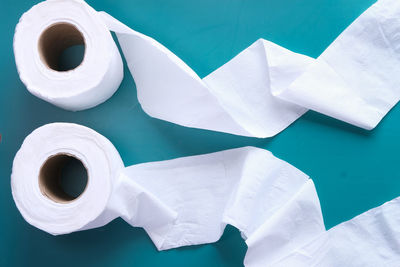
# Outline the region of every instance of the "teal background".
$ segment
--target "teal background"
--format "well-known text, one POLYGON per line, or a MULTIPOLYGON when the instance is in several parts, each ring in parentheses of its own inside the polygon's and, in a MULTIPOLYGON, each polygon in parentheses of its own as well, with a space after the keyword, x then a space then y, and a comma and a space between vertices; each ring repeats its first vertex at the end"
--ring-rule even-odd
MULTIPOLYGON (((51 122, 75 122, 92 128, 107 137, 118 149, 126 165, 205 153, 249 145, 266 148, 311 176, 316 184, 322 207, 327 229, 400 195, 399 151, 400 121, 400 106, 395 107, 375 130, 368 132, 310 111, 278 136, 268 139, 247 138, 209 131, 187 128, 151 118, 145 114, 138 103, 134 81, 125 67, 125 79, 115 95, 105 103, 93 109, 75 113, 59 109, 30 95, 19 79, 15 66, 12 45, 14 29, 20 16, 38 1, 16 0, 0 0, 0 30, 2 34, 0 41, 0 91, 0 132, 2 136, 0 150, 0 266, 7 266, 132 266, 242 266, 246 247, 237 230, 229 226, 220 241, 214 244, 190 247, 161 252, 157 252, 151 241, 142 229, 131 227, 119 218, 102 228, 55 237, 38 230, 27 224, 20 215, 13 202, 10 187, 10 176, 13 158, 24 138, 35 128, 51 122)), ((262 1, 212 0, 191 1, 123 0, 89 0, 88 3, 98 10, 104 10, 136 30, 155 38, 180 57, 202 77, 220 66, 261 37, 272 41, 294 51, 316 57, 356 18, 375 1, 371 0, 266 0, 262 1)))

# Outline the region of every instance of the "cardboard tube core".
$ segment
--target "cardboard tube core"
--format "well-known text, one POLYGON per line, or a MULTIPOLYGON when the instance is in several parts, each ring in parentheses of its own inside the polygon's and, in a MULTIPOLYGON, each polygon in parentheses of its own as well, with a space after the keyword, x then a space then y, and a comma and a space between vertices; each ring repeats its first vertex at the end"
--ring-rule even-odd
POLYGON ((54 201, 58 203, 67 203, 73 201, 81 196, 85 190, 87 186, 88 180, 88 176, 87 169, 83 163, 78 159, 72 155, 68 154, 57 154, 50 157, 45 161, 40 170, 39 175, 39 187, 43 195, 54 201), (76 196, 72 196, 66 192, 63 186, 62 180, 63 178, 62 174, 67 163, 73 160, 80 162, 80 167, 85 169, 85 181, 84 188, 79 190, 79 194, 76 196))
MULTIPOLYGON (((51 69, 58 71, 61 71, 59 67, 59 63, 60 57, 63 51, 72 46, 79 45, 83 45, 85 48, 85 40, 83 34, 73 25, 69 23, 63 22, 59 22, 61 23, 56 23, 50 26, 43 31, 39 39, 38 47, 41 60, 51 69)), ((72 69, 76 68, 83 62, 83 56, 78 65, 72 69)))

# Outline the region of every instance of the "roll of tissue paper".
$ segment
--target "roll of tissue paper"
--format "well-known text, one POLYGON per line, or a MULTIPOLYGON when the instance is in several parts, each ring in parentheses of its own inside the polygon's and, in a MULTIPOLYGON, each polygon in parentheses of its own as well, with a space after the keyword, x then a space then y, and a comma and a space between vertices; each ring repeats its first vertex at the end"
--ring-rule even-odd
POLYGON ((92 107, 105 101, 117 90, 123 77, 123 65, 121 57, 110 33, 99 16, 93 16, 93 10, 86 8, 84 4, 76 1, 46 1, 32 8, 22 16, 16 28, 14 38, 14 51, 17 68, 21 79, 32 94, 61 108, 72 110, 80 110, 92 107), (70 71, 59 71, 58 60, 62 52, 67 48, 74 45, 85 45, 84 57, 80 65, 70 71))
POLYGON ((358 18, 316 59, 295 53, 266 40, 260 39, 224 65, 202 79, 178 57, 155 40, 131 29, 104 12, 97 12, 82 0, 48 0, 33 7, 23 15, 16 29, 14 40, 14 49, 17 67, 21 78, 30 92, 44 100, 66 109, 79 110, 92 107, 104 101, 112 95, 118 87, 123 76, 121 59, 109 30, 116 33, 127 63, 136 83, 139 101, 144 109, 150 116, 186 126, 230 133, 238 135, 258 137, 270 137, 282 131, 310 108, 327 115, 367 129, 373 129, 400 98, 399 83, 399 39, 397 33, 400 26, 400 2, 396 0, 380 0, 358 18), (85 44, 85 53, 82 63, 74 69, 67 71, 57 71, 57 58, 65 48, 75 44, 85 44))
POLYGON ((26 138, 14 159, 12 175, 12 192, 17 207, 27 222, 40 229, 54 235, 63 234, 102 226, 119 216, 133 226, 143 227, 159 250, 169 249, 177 247, 215 242, 220 238, 227 223, 239 229, 248 247, 244 262, 247 267, 282 266, 397 266, 400 262, 400 211, 400 197, 325 232, 324 225, 318 198, 312 180, 298 169, 275 157, 266 150, 250 147, 235 149, 209 154, 141 164, 125 167, 116 149, 105 137, 86 127, 67 123, 53 123, 38 128, 26 138), (86 169, 87 184, 81 195, 73 197, 65 193, 60 185, 60 175, 67 160, 71 157, 80 161, 86 169))
POLYGON ((269 248, 267 263, 277 260, 291 251, 310 242, 325 230, 318 198, 313 183, 308 176, 289 164, 276 158, 266 150, 248 147, 209 154, 135 165, 125 168, 117 150, 105 137, 86 127, 74 124, 62 123, 53 123, 38 128, 26 138, 14 159, 12 175, 12 192, 17 207, 27 222, 42 230, 55 235, 63 234, 102 226, 120 216, 131 225, 143 227, 160 250, 183 246, 214 242, 218 240, 222 234, 226 224, 231 224, 240 230, 244 238, 249 241, 249 252, 254 250, 250 258, 259 257, 257 248, 259 232, 263 234, 263 240, 275 245, 269 248), (81 161, 87 172, 87 185, 82 194, 75 198, 67 195, 60 186, 59 176, 65 161, 69 156, 81 161))

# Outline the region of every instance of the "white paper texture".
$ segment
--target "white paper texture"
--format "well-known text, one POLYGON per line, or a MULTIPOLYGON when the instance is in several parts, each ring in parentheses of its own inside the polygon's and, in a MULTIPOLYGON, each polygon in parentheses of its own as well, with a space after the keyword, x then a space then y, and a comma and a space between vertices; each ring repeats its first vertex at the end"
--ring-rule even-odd
POLYGON ((272 266, 280 267, 289 266, 307 267, 318 266, 325 266, 329 267, 334 266, 369 267, 380 266, 385 267, 400 266, 400 197, 388 202, 381 206, 368 211, 358 216, 331 229, 306 246, 295 251, 272 266))

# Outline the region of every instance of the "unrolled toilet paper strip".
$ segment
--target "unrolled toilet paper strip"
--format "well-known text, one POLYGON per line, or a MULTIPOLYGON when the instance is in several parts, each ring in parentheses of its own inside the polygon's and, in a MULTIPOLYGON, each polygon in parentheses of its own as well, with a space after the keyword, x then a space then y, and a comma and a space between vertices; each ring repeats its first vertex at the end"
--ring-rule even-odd
MULTIPOLYGON (((290 266, 305 267, 322 266, 333 267, 337 266, 368 267, 382 266, 383 267, 400 266, 400 198, 397 198, 379 207, 370 210, 352 219, 337 226, 322 234, 317 238, 305 246, 296 250, 271 266, 278 267, 285 267, 290 266)), ((258 258, 259 262, 248 266, 265 266, 260 258, 258 258)))
POLYGON ((400 29, 400 0, 379 0, 350 25, 322 54, 317 60, 292 52, 270 42, 260 39, 223 66, 201 80, 173 54, 152 39, 134 31, 106 14, 102 13, 104 19, 110 29, 116 33, 137 86, 139 99, 145 111, 152 116, 187 126, 216 130, 236 134, 260 137, 270 137, 284 129, 305 112, 308 108, 366 129, 373 129, 400 98, 400 78, 397 74, 400 70, 400 39, 397 34, 400 29), (219 106, 240 126, 234 128, 228 125, 228 120, 221 117, 221 112, 213 108, 219 106), (200 113, 206 116, 205 106, 213 115, 208 117, 195 116, 200 113), (206 101, 205 92, 208 98, 215 98, 218 102, 206 101), (162 95, 159 99, 155 99, 154 95, 162 95), (281 99, 294 104, 289 105, 281 99), (158 67, 152 67, 156 61, 158 67))
POLYGON ((399 100, 398 55, 399 42, 396 33, 399 26, 400 3, 396 0, 380 0, 359 17, 354 23, 339 36, 317 60, 295 53, 268 41, 260 39, 223 66, 202 79, 179 58, 155 40, 131 29, 105 13, 98 13, 82 0, 48 0, 37 5, 23 15, 16 29, 14 47, 17 66, 22 80, 30 91, 43 99, 61 107, 74 110, 89 108, 103 102, 115 92, 122 78, 122 61, 108 30, 115 31, 128 65, 136 83, 139 101, 146 112, 151 116, 185 126, 225 132, 239 135, 259 137, 270 137, 283 130, 310 108, 319 112, 367 129, 372 129, 399 100), (70 25, 82 33, 86 48, 83 63, 74 70, 63 72, 51 70, 40 52, 52 51, 52 47, 38 46, 45 30, 61 23, 70 25))
POLYGON ((276 261, 295 249, 303 246, 313 240, 325 230, 318 198, 313 182, 308 176, 289 164, 275 157, 267 150, 251 147, 235 149, 209 154, 135 165, 125 168, 119 154, 109 140, 92 130, 80 125, 64 123, 53 123, 38 128, 26 138, 14 159, 12 175, 12 192, 16 205, 27 222, 42 230, 55 235, 62 234, 103 226, 117 217, 121 217, 133 226, 143 227, 159 250, 169 249, 177 247, 215 242, 220 238, 226 225, 230 224, 238 228, 249 244, 249 254, 253 249, 257 250, 258 237, 262 232, 262 237, 272 244, 266 253, 268 257, 265 263, 276 261), (87 170, 88 182, 85 191, 76 199, 68 198, 57 185, 63 157, 73 157, 81 161, 87 170))

